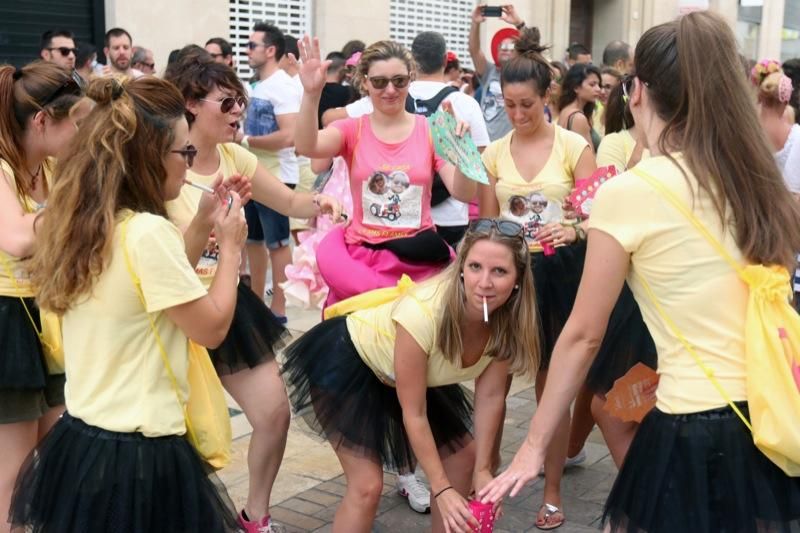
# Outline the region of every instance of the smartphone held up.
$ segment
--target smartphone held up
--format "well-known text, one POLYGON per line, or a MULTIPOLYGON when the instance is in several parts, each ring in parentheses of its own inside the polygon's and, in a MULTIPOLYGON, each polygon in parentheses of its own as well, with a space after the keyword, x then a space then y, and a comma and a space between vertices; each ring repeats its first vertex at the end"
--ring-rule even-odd
POLYGON ((484 17, 501 17, 503 13, 502 6, 493 6, 485 5, 481 7, 481 12, 484 17))

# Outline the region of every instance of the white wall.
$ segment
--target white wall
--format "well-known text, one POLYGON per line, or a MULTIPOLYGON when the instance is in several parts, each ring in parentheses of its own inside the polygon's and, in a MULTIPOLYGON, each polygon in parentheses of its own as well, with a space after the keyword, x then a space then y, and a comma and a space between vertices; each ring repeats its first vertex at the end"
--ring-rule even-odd
POLYGON ((207 39, 213 37, 228 38, 228 0, 160 0, 154 1, 132 0, 105 0, 106 16, 106 29, 122 27, 132 35, 134 45, 143 46, 153 51, 157 72, 163 72, 170 51, 191 43, 203 46, 207 39))

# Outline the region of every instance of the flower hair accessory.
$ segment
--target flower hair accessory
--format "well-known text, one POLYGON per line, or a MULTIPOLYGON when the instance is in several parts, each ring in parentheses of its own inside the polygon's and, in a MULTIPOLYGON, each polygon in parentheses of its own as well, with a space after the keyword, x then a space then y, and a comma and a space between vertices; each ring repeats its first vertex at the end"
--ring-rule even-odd
POLYGON ((783 75, 781 78, 778 88, 778 96, 780 103, 786 104, 790 101, 793 90, 792 80, 787 76, 783 75))
POLYGON ((766 77, 773 73, 780 72, 782 71, 780 62, 772 59, 761 59, 752 69, 750 78, 752 83, 757 87, 763 82, 766 77))

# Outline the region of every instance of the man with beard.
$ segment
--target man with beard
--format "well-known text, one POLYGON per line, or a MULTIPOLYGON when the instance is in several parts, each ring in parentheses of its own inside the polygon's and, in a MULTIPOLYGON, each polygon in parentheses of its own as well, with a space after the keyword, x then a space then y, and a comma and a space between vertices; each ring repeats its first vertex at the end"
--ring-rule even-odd
POLYGON ((109 75, 126 76, 134 79, 143 76, 142 72, 132 68, 132 39, 129 33, 125 30, 121 28, 114 28, 106 32, 104 52, 108 60, 108 64, 103 68, 103 75, 109 75))

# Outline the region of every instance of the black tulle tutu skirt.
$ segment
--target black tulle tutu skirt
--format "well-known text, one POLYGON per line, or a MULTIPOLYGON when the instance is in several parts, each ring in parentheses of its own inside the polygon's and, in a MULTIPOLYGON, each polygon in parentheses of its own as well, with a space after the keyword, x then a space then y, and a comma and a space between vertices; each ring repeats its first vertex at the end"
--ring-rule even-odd
MULTIPOLYGON (((800 530, 800 478, 791 478, 760 453, 754 444, 750 432, 729 406, 721 409, 686 415, 669 415, 654 408, 645 418, 640 426, 606 503, 604 519, 610 523, 612 532, 688 533, 794 533, 800 530)), ((742 412, 748 416, 746 404, 741 403, 742 412)))
POLYGON ((12 524, 27 527, 26 531, 37 533, 182 533, 239 531, 234 508, 222 484, 215 475, 206 470, 200 458, 185 438, 178 436, 148 438, 138 433, 120 433, 103 430, 65 414, 31 454, 21 469, 13 496, 10 517, 12 524))
MULTIPOLYGON (((283 375, 294 411, 311 430, 328 439, 335 448, 342 446, 355 453, 375 460, 390 469, 409 469, 414 462, 414 455, 402 420, 402 411, 395 388, 381 382, 360 357, 348 333, 345 317, 338 317, 320 323, 288 347, 286 351, 283 375)), ((469 393, 458 384, 427 389, 427 413, 434 439, 442 457, 456 452, 472 441, 471 430, 472 405, 469 393)))
POLYGON ((613 386, 615 381, 623 376, 635 365, 640 362, 653 369, 657 369, 657 354, 654 342, 644 321, 639 308, 626 282, 612 312, 602 344, 588 374, 586 384, 595 394, 606 394, 613 386))
POLYGON ((537 308, 540 333, 541 361, 539 369, 549 368, 550 358, 555 344, 573 308, 582 273, 586 250, 585 241, 579 241, 574 244, 555 248, 555 254, 548 256, 540 252, 531 255, 532 269, 537 302, 537 308))
POLYGON ((233 319, 228 333, 220 346, 215 349, 208 350, 217 373, 221 375, 232 374, 244 369, 253 368, 263 363, 274 360, 276 351, 284 346, 289 338, 288 330, 280 323, 272 312, 250 288, 240 282, 237 288, 237 299, 233 319))
MULTIPOLYGON (((20 298, 14 297, 0 296, 0 389, 43 389, 46 385, 47 369, 40 341, 20 298)), ((39 311, 33 298, 25 298, 25 303, 35 322, 37 329, 41 327, 39 320, 39 311)))

